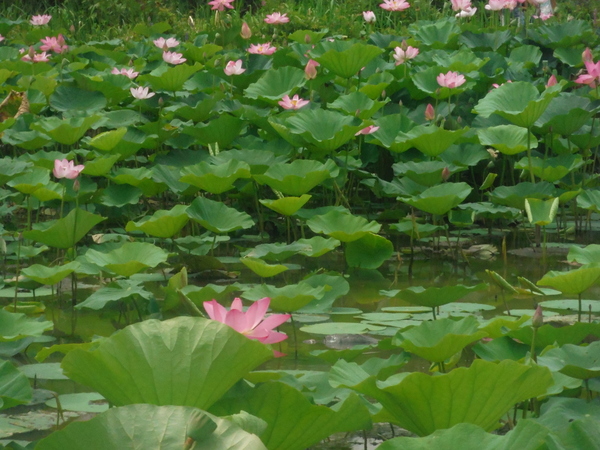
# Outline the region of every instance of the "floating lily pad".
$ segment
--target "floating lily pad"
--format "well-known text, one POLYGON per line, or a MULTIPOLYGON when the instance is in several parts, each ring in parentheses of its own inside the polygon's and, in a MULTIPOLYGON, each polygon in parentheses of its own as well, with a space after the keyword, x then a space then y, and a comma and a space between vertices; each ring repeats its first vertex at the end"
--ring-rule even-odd
POLYGON ((64 375, 59 363, 40 363, 38 364, 31 364, 20 366, 19 370, 29 378, 33 379, 52 380, 66 380, 69 378, 64 375))

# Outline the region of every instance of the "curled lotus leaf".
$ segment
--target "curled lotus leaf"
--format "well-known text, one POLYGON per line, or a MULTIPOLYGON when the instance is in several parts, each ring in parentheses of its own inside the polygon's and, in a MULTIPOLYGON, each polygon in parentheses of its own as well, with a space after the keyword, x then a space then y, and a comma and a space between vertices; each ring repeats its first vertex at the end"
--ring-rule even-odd
POLYGON ((278 163, 274 164, 262 175, 254 175, 255 180, 261 184, 266 184, 272 188, 286 195, 295 196, 302 196, 325 180, 337 175, 338 169, 333 161, 329 160, 324 164, 314 160, 302 160, 298 159, 290 163, 278 163))
POLYGON ((339 240, 343 242, 350 242, 355 241, 370 233, 378 233, 381 227, 381 225, 374 221, 369 222, 363 217, 353 215, 349 213, 332 210, 325 214, 313 217, 307 221, 307 224, 312 231, 316 233, 322 233, 339 240))
POLYGON ((86 252, 85 256, 88 261, 104 269, 122 276, 128 277, 132 275, 148 268, 153 268, 166 261, 168 257, 168 253, 159 247, 149 243, 133 242, 127 242, 118 248, 106 253, 91 249, 86 252))
POLYGON ((437 215, 443 215, 458 205, 471 193, 472 189, 467 183, 462 182, 460 183, 445 183, 427 189, 418 195, 410 197, 399 197, 398 199, 420 210, 437 215))

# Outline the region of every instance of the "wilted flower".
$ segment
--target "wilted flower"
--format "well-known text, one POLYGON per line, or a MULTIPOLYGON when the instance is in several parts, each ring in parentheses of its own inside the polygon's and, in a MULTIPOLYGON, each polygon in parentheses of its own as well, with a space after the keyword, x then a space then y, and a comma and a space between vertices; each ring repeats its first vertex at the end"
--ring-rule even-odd
POLYGON ((373 11, 364 11, 362 14, 365 21, 365 22, 370 23, 372 23, 376 21, 376 17, 373 11))
POLYGON ((411 46, 407 46, 405 50, 400 47, 395 47, 393 57, 396 61, 396 65, 402 64, 408 60, 415 58, 419 53, 419 49, 411 46))
POLYGON ((176 65, 184 63, 186 60, 181 53, 164 51, 162 55, 164 61, 168 63, 174 64, 176 65))
POLYGON ((226 8, 230 9, 234 9, 231 3, 235 0, 213 0, 207 3, 212 6, 211 10, 217 10, 222 12, 226 8))
POLYGON ((252 54, 271 55, 277 50, 276 47, 270 45, 270 41, 266 43, 262 44, 253 44, 248 48, 248 52, 252 54))
POLYGON ((435 120, 435 116, 436 117, 434 108, 432 104, 428 104, 425 110, 425 118, 426 120, 431 121, 435 120))
POLYGON ((50 15, 35 15, 31 17, 30 23, 35 26, 44 25, 45 25, 51 20, 52 16, 50 15))
POLYGON ((240 59, 236 61, 229 61, 224 69, 225 74, 229 76, 235 75, 239 75, 245 72, 246 69, 242 69, 242 60, 240 59))
POLYGON ((364 135, 368 135, 374 133, 381 127, 373 125, 370 125, 362 129, 355 134, 355 136, 364 135))
POLYGON ((295 95, 290 99, 289 95, 287 95, 282 98, 283 99, 277 103, 285 109, 291 109, 296 110, 308 104, 310 101, 302 99, 297 95, 295 95))
POLYGON ((250 39, 252 35, 252 32, 249 26, 246 22, 243 22, 241 29, 240 36, 244 39, 250 39))
POLYGON ((384 3, 380 4, 379 6, 383 9, 390 11, 402 11, 410 7, 410 4, 404 0, 384 0, 384 3))
POLYGON ((56 53, 62 53, 68 50, 68 46, 65 43, 63 35, 61 34, 57 37, 48 37, 41 39, 42 45, 40 46, 40 50, 45 51, 53 51, 56 53))
POLYGON ((546 85, 546 88, 553 86, 557 84, 557 79, 555 75, 554 74, 550 76, 546 85))
POLYGON ((170 38, 166 39, 162 37, 161 37, 157 39, 152 42, 156 45, 155 46, 166 51, 167 49, 175 47, 179 45, 179 41, 178 41, 174 38, 170 38))
POLYGON ((270 298, 263 298, 253 303, 246 312, 243 312, 241 299, 235 298, 229 311, 215 300, 203 303, 204 308, 211 319, 225 324, 242 334, 251 339, 257 340, 265 344, 271 344, 281 342, 287 338, 286 334, 274 331, 275 328, 284 323, 291 317, 289 314, 273 314, 266 318, 265 315, 270 303, 270 298))
POLYGON ((77 178, 80 173, 84 168, 84 165, 79 165, 75 166, 73 161, 69 161, 66 159, 58 160, 58 159, 54 161, 54 166, 53 173, 56 178, 64 178, 73 179, 77 178))
POLYGON ((276 12, 269 15, 268 14, 264 20, 264 21, 269 24, 283 24, 289 22, 289 17, 288 19, 287 14, 282 14, 278 12, 276 12))
POLYGON ((111 74, 122 75, 126 76, 131 79, 135 79, 139 74, 140 73, 133 70, 135 69, 131 68, 126 69, 124 68, 120 69, 116 68, 111 69, 111 74))
POLYGON ((452 89, 460 86, 466 82, 464 75, 451 71, 450 71, 445 74, 439 74, 437 77, 437 81, 439 85, 443 87, 447 87, 452 89))
POLYGON ((305 67, 305 76, 308 80, 313 79, 317 77, 317 71, 316 67, 320 66, 320 65, 317 61, 310 59, 307 63, 305 67))
POLYGON ((148 87, 141 87, 141 86, 137 88, 130 87, 130 91, 133 97, 137 99, 147 99, 152 97, 156 94, 152 92, 150 92, 148 87))

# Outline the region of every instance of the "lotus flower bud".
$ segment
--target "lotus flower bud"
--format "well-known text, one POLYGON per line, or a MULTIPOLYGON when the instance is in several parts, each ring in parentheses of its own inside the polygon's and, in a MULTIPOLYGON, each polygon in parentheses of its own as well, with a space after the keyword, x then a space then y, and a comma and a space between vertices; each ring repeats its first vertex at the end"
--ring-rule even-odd
POLYGON ((543 314, 542 310, 541 305, 538 305, 533 316, 532 321, 532 325, 534 328, 538 328, 542 326, 543 324, 543 314))
POLYGON ((310 80, 316 78, 317 76, 317 71, 316 66, 317 68, 320 64, 314 60, 310 59, 306 65, 305 68, 305 77, 310 80))
POLYGON ((240 35, 243 39, 250 39, 252 35, 252 32, 249 26, 246 22, 243 22, 240 35))
POLYGON ((547 85, 546 83, 546 88, 553 86, 557 84, 557 80, 555 75, 553 74, 548 80, 547 85))
POLYGON ((311 36, 308 34, 306 34, 304 38, 304 40, 306 44, 310 44, 311 42, 311 36))
POLYGON ((75 31, 76 30, 74 25, 71 25, 69 29, 71 33, 74 33, 75 31))
POLYGON ((587 62, 593 62, 593 55, 590 48, 586 47, 582 54, 582 59, 584 63, 587 62))
POLYGON ((451 173, 448 167, 444 167, 441 174, 443 180, 446 181, 447 181, 451 174, 451 173))
POLYGON ((74 181, 73 185, 73 189, 75 192, 79 192, 80 188, 80 182, 78 178, 74 181))
POLYGON ((427 121, 431 121, 435 120, 435 112, 434 108, 432 104, 428 104, 425 110, 425 118, 427 121))

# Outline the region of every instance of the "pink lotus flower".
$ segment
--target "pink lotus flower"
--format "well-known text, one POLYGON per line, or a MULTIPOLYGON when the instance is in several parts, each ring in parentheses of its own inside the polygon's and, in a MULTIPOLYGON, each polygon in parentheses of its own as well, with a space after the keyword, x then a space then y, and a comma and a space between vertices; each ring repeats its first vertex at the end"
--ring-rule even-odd
POLYGON ((464 10, 462 10, 454 16, 458 18, 471 17, 476 13, 477 9, 476 7, 472 7, 464 10))
POLYGON ((48 62, 50 59, 50 55, 45 52, 45 51, 41 53, 36 53, 32 51, 32 47, 30 47, 30 51, 20 59, 23 61, 30 62, 48 62))
POLYGON ((84 168, 84 165, 79 165, 75 166, 73 161, 69 161, 66 159, 58 160, 58 159, 54 161, 54 166, 53 173, 55 177, 60 179, 63 178, 73 179, 77 178, 80 173, 84 168))
POLYGON ((485 7, 486 10, 494 11, 498 11, 504 9, 506 1, 504 0, 489 0, 489 2, 485 7))
POLYGON ((0 34, 0 41, 1 43, 4 39, 5 41, 5 37, 0 34))
POLYGON ((31 17, 30 23, 35 26, 45 25, 51 20, 52 16, 50 15, 35 15, 31 17))
POLYGON ((419 53, 419 49, 415 48, 411 46, 407 46, 406 49, 399 47, 395 47, 393 57, 396 61, 396 65, 402 64, 408 60, 415 58, 419 53))
POLYGON ((252 35, 252 32, 249 26, 246 22, 243 22, 241 29, 240 36, 244 39, 250 39, 252 35))
POLYGON ((277 48, 273 46, 270 45, 270 41, 266 43, 262 44, 251 44, 247 51, 252 54, 271 55, 277 50, 277 48))
POLYGON ((137 99, 147 99, 152 97, 156 94, 152 92, 150 92, 148 87, 141 87, 141 86, 136 88, 130 87, 130 91, 133 97, 137 99))
POLYGON ((176 65, 184 63, 186 60, 181 53, 164 51, 162 55, 164 61, 168 63, 176 65))
POLYGON ((316 67, 320 66, 320 65, 317 61, 310 59, 307 63, 305 67, 305 77, 310 80, 316 78, 318 73, 316 67))
POLYGON ((512 80, 507 80, 506 83, 500 83, 502 84, 494 83, 493 82, 492 87, 497 88, 498 88, 503 85, 507 83, 512 83, 512 80))
POLYGON ((290 109, 297 110, 310 103, 308 100, 301 99, 298 95, 295 95, 290 99, 289 95, 287 95, 282 98, 283 99, 277 103, 285 109, 290 109))
POLYGON ((587 48, 582 52, 582 60, 584 63, 587 62, 593 62, 593 55, 591 50, 589 47, 585 47, 587 48))
POLYGON ((451 0, 452 7, 453 11, 458 11, 465 10, 472 7, 471 2, 471 0, 451 0))
POLYGON ((435 114, 435 110, 432 104, 428 104, 425 110, 425 113, 424 113, 426 121, 431 121, 435 120, 436 115, 435 114))
POLYGON ((442 87, 455 88, 460 86, 466 82, 464 75, 451 71, 450 71, 445 74, 438 74, 437 79, 438 84, 442 87))
POLYGON ((232 5, 231 4, 235 0, 213 0, 207 3, 212 6, 211 10, 217 10, 222 12, 226 8, 230 9, 234 9, 232 5))
POLYGON ((41 39, 42 45, 40 46, 40 50, 45 51, 52 51, 59 54, 64 52, 68 50, 68 46, 65 43, 64 36, 60 33, 58 37, 48 37, 41 39))
POLYGON ((286 14, 282 14, 278 12, 276 12, 269 15, 268 14, 264 20, 264 21, 269 24, 281 24, 288 23, 289 19, 286 14))
POLYGON ((111 70, 111 74, 122 75, 126 76, 131 79, 135 79, 139 74, 139 72, 135 72, 133 68, 126 69, 124 68, 120 69, 114 68, 111 70))
POLYGON ((231 308, 228 310, 215 300, 203 303, 204 308, 211 319, 225 324, 242 334, 251 339, 257 340, 265 344, 271 344, 281 342, 287 338, 286 334, 274 331, 273 329, 286 322, 291 316, 288 314, 273 314, 266 318, 265 315, 270 303, 270 298, 263 298, 253 303, 246 312, 242 312, 242 302, 240 298, 235 298, 232 303, 231 308))
POLYGON ((554 74, 550 76, 546 85, 546 88, 553 86, 557 84, 557 79, 555 75, 554 74))
POLYGON ((402 11, 410 7, 410 4, 404 0, 384 0, 384 3, 383 3, 379 5, 382 9, 390 11, 402 11))
POLYGON ((533 15, 531 16, 535 19, 539 19, 543 21, 545 21, 551 18, 552 17, 554 17, 554 15, 550 13, 547 13, 547 14, 533 15))
POLYGON ((166 51, 170 48, 171 48, 175 47, 179 45, 179 41, 178 41, 174 38, 170 38, 166 39, 162 37, 159 38, 153 41, 156 47, 157 47, 165 51, 166 51))
POLYGON ((380 128, 379 126, 371 125, 362 129, 355 134, 355 136, 364 135, 368 135, 374 133, 380 128))
POLYGON ((588 73, 580 75, 575 81, 575 83, 588 85, 592 88, 594 88, 599 84, 600 80, 600 61, 595 63, 592 61, 585 61, 584 63, 586 67, 588 73))
POLYGON ((376 17, 373 11, 364 11, 362 14, 365 21, 365 22, 369 23, 373 23, 376 21, 376 17))
POLYGON ((245 72, 246 69, 242 69, 242 60, 240 59, 236 61, 229 61, 224 69, 225 74, 229 76, 235 75, 239 75, 245 72))

